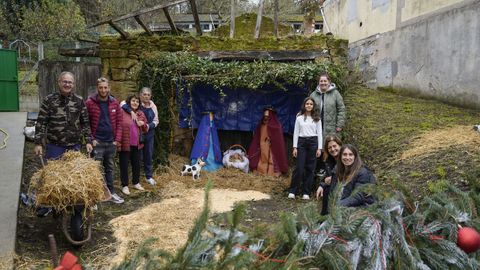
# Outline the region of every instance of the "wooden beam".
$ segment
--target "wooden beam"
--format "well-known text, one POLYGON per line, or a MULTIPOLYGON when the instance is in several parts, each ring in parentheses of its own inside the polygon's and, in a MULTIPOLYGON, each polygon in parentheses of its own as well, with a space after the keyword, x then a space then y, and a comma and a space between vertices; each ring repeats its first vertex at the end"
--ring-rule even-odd
POLYGON ((254 38, 257 39, 259 38, 260 31, 262 18, 263 8, 264 1, 263 0, 259 0, 259 10, 257 14, 257 18, 256 22, 255 33, 254 38))
POLYGON ((129 35, 128 34, 127 32, 126 32, 119 26, 112 21, 109 21, 108 24, 118 32, 123 37, 121 38, 127 39, 129 35))
POLYGON ((153 34, 151 30, 146 26, 139 16, 139 15, 135 16, 134 17, 134 18, 137 22, 145 31, 148 35, 152 36, 153 34))
POLYGON ((192 8, 192 13, 194 18, 196 29, 197 34, 201 36, 202 35, 202 31, 198 14, 196 5, 195 0, 190 0, 191 10, 192 8))
POLYGON ((60 48, 58 49, 58 53, 63 56, 72 57, 99 57, 99 52, 98 47, 93 47, 89 48, 69 49, 60 48))
POLYGON ((226 60, 251 61, 258 60, 281 61, 311 61, 317 58, 322 57, 330 57, 329 51, 327 50, 318 51, 314 50, 310 51, 298 50, 288 50, 284 51, 218 51, 196 52, 197 56, 208 58, 212 60, 226 60))
POLYGON ((175 25, 173 20, 170 15, 168 9, 168 7, 167 7, 163 8, 163 9, 165 16, 166 17, 171 28, 175 33, 177 36, 179 33, 175 25))
POLYGON ((99 41, 90 40, 90 39, 77 38, 78 41, 83 42, 98 44, 99 44, 99 41))
POLYGON ((162 8, 176 5, 185 2, 190 1, 188 0, 178 0, 170 3, 157 5, 152 7, 138 10, 121 16, 100 21, 89 26, 86 28, 90 28, 109 23, 111 21, 115 22, 137 16, 157 10, 162 8))
POLYGON ((235 18, 236 2, 235 0, 231 0, 230 25, 230 38, 234 38, 235 30, 235 18))

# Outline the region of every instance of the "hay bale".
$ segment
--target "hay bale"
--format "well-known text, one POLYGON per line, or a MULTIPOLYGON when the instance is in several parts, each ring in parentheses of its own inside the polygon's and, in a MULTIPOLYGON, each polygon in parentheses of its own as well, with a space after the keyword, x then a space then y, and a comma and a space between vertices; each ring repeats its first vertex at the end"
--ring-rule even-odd
POLYGON ((47 165, 33 175, 30 182, 30 191, 35 191, 36 195, 36 202, 37 206, 49 206, 60 212, 67 211, 67 207, 73 205, 85 205, 86 209, 107 198, 109 196, 105 193, 104 182, 100 162, 87 157, 82 153, 74 151, 68 151, 59 160, 49 160, 47 165))

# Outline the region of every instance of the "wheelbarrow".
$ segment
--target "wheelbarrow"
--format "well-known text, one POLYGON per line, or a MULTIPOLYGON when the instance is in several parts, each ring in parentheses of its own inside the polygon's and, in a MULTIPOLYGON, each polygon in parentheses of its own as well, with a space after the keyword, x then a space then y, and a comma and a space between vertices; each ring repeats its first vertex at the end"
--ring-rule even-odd
MULTIPOLYGON (((93 217, 92 209, 85 209, 85 206, 81 204, 76 205, 72 205, 67 207, 70 211, 66 211, 56 212, 55 216, 60 218, 61 222, 61 229, 66 238, 72 245, 80 246, 91 240, 93 217), (85 221, 83 217, 84 213, 87 217, 85 221), (86 231, 86 237, 84 236, 86 231)), ((111 199, 111 194, 109 190, 105 184, 103 186, 104 195, 102 201, 107 201, 111 199)), ((40 156, 42 167, 46 167, 42 156, 40 156)), ((52 206, 48 205, 41 204, 40 207, 53 208, 52 206)))

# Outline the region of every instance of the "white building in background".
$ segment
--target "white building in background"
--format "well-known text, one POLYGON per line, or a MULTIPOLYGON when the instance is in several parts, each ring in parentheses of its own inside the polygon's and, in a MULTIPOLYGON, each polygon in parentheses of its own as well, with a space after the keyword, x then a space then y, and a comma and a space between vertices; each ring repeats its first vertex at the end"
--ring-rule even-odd
MULTIPOLYGON (((219 18, 218 14, 199 14, 200 25, 203 32, 211 32, 220 25, 223 21, 219 18)), ((181 29, 187 31, 195 31, 195 22, 192 14, 176 14, 172 15, 172 19, 178 29, 181 29)), ((150 29, 153 31, 161 31, 170 30, 170 25, 166 19, 160 22, 150 24, 150 29)))

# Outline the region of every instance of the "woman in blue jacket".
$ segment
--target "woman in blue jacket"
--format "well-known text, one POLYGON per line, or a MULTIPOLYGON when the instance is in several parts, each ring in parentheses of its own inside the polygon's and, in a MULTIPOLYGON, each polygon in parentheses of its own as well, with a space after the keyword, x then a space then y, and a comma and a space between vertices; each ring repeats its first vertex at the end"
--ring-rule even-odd
MULTIPOLYGON (((338 182, 343 185, 343 191, 336 205, 351 207, 365 206, 374 202, 374 197, 364 192, 353 192, 357 189, 366 184, 375 184, 376 181, 374 176, 368 168, 363 163, 360 157, 357 149, 352 145, 346 144, 341 147, 339 154, 339 162, 337 162, 336 169, 333 175, 330 190, 334 190, 338 182)), ((327 185, 326 183, 321 183, 317 191, 317 199, 324 196, 324 191, 327 185)))

